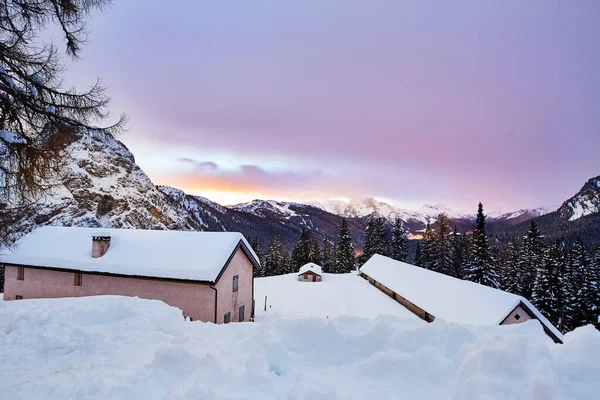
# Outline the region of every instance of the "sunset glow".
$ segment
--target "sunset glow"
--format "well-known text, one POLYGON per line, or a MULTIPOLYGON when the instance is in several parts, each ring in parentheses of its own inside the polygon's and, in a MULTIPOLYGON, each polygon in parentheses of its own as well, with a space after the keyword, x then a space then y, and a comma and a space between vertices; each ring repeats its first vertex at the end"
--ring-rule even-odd
POLYGON ((92 20, 90 41, 82 61, 69 68, 69 81, 85 86, 99 74, 110 89, 115 113, 122 110, 130 114, 130 130, 120 138, 133 152, 139 164, 156 183, 171 185, 225 204, 261 198, 303 201, 343 197, 350 198, 373 196, 413 208, 425 203, 440 203, 474 212, 479 200, 490 210, 510 210, 556 204, 577 191, 581 182, 599 173, 600 82, 596 79, 600 66, 599 36, 600 3, 583 1, 547 4, 544 0, 496 2, 462 1, 431 5, 421 2, 336 0, 331 2, 258 0, 247 4, 185 1, 183 7, 169 7, 151 2, 142 9, 127 1, 92 20))

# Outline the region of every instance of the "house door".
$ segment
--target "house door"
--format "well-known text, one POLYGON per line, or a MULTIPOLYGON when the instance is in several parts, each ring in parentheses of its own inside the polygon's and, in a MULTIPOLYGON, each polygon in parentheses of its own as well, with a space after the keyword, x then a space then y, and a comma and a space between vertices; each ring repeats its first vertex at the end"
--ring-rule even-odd
POLYGON ((316 282, 316 275, 312 275, 312 281, 315 282, 316 282))

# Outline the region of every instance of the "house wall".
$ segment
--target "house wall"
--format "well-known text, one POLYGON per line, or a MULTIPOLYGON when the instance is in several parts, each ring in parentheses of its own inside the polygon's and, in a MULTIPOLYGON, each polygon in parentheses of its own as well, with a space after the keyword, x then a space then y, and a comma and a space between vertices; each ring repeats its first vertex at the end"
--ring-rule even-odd
POLYGON ((114 295, 135 296, 146 299, 156 299, 181 309, 184 316, 203 321, 214 321, 214 315, 215 293, 208 284, 178 282, 156 279, 148 279, 128 277, 115 277, 82 273, 82 286, 74 286, 74 273, 24 267, 24 281, 17 280, 17 266, 6 266, 5 273, 5 285, 4 300, 15 300, 17 295, 23 296, 24 299, 41 298, 75 297, 101 295, 114 295))
POLYGON ((227 268, 222 275, 215 286, 218 291, 217 314, 217 323, 224 323, 224 316, 227 312, 231 312, 231 322, 239 322, 239 307, 245 305, 245 321, 249 321, 252 315, 253 299, 253 265, 241 248, 236 251, 227 268), (238 291, 233 293, 233 278, 236 274, 239 278, 238 283, 238 291))
POLYGON ((521 323, 528 320, 532 319, 528 312, 525 311, 521 306, 517 306, 505 319, 506 320, 502 321, 500 325, 506 325, 518 323, 521 323), (515 319, 516 315, 518 315, 521 317, 519 319, 515 319))
POLYGON ((322 281, 321 280, 321 276, 313 272, 309 271, 299 275, 298 280, 304 282, 313 282, 313 276, 316 276, 316 282, 322 281))

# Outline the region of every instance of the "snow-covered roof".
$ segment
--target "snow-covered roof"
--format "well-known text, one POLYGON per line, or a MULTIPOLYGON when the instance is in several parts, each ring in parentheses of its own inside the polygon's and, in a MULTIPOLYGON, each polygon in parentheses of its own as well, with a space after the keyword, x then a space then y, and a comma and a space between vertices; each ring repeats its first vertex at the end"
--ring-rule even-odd
POLYGON ((468 281, 455 278, 436 272, 378 255, 373 255, 359 270, 435 317, 451 322, 474 325, 499 325, 518 304, 523 303, 536 317, 549 330, 562 341, 562 334, 526 299, 520 296, 468 281))
POLYGON ((310 271, 320 275, 322 274, 322 267, 314 263, 310 262, 302 266, 299 270, 298 275, 300 275, 306 272, 310 271))
POLYGON ((41 267, 70 269, 93 272, 214 282, 241 240, 250 252, 249 256, 258 262, 258 258, 242 234, 234 232, 207 232, 152 230, 89 228, 78 227, 40 227, 22 239, 15 249, 0 251, 0 262, 41 267), (92 236, 110 236, 110 247, 102 257, 92 259, 92 236))

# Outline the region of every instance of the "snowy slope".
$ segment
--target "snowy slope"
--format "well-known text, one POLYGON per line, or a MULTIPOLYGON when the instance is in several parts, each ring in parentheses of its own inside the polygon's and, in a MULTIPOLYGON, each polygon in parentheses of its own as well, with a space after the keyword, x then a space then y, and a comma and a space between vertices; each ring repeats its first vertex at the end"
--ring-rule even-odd
POLYGON ((343 274, 322 274, 322 282, 299 282, 297 273, 255 279, 256 316, 260 320, 273 313, 292 318, 311 317, 329 318, 345 315, 361 317, 373 317, 379 315, 391 315, 412 320, 419 319, 385 294, 375 288, 355 273, 343 274), (267 312, 264 311, 264 301, 267 295, 267 312))
POLYGON ((590 327, 580 328, 566 335, 564 345, 551 344, 536 324, 526 323, 502 327, 477 328, 441 323, 426 324, 421 321, 387 316, 364 318, 357 317, 284 319, 273 316, 260 322, 222 325, 184 321, 180 310, 156 301, 119 297, 90 297, 86 298, 0 302, 0 384, 2 398, 14 400, 79 399, 288 399, 292 400, 359 399, 458 399, 469 400, 492 399, 549 399, 562 400, 595 399, 600 389, 600 333, 590 327))
POLYGON ((84 134, 75 134, 66 145, 62 153, 64 165, 50 193, 40 198, 37 203, 20 222, 19 230, 24 233, 43 225, 156 229, 192 230, 201 229, 204 223, 188 216, 186 212, 176 205, 171 203, 155 186, 135 162, 134 157, 124 145, 109 134, 102 131, 97 131, 84 134))
POLYGON ((600 175, 587 181, 580 191, 574 196, 563 203, 558 211, 561 217, 566 218, 570 221, 574 221, 582 217, 589 215, 600 213, 600 175))
MULTIPOLYGON (((332 213, 346 217, 361 217, 380 216, 392 221, 397 217, 406 223, 413 224, 417 223, 423 225, 430 221, 434 221, 440 213, 445 213, 451 220, 457 220, 474 221, 476 217, 476 213, 467 213, 460 211, 454 210, 442 204, 434 204, 436 205, 425 204, 417 210, 411 210, 395 207, 389 204, 382 202, 371 197, 363 200, 352 200, 346 203, 340 200, 336 200, 328 202, 315 202, 314 205, 332 213)), ((549 213, 555 208, 540 207, 535 209, 524 209, 513 212, 506 213, 498 212, 492 212, 487 215, 488 221, 511 221, 515 224, 525 220, 549 213)))

